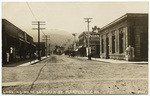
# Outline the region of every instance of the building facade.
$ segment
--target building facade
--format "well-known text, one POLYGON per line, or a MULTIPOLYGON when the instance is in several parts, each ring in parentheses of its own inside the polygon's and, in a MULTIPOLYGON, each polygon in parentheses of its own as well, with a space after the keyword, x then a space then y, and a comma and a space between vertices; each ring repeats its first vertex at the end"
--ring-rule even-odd
POLYGON ((131 46, 133 50, 130 53, 132 53, 132 57, 133 59, 131 60, 148 60, 148 14, 134 14, 128 13, 107 25, 102 28, 101 29, 99 33, 100 35, 100 57, 102 58, 123 59, 127 60, 129 54, 128 50, 131 46))
MULTIPOLYGON (((91 49, 91 53, 93 56, 94 57, 99 57, 100 48, 99 37, 99 33, 95 32, 89 32, 90 34, 89 37, 89 45, 91 49)), ((88 32, 87 32, 84 32, 80 34, 78 38, 79 38, 79 46, 83 46, 78 50, 80 51, 79 54, 80 52, 82 56, 86 56, 86 49, 88 45, 88 32)))
MULTIPOLYGON (((46 53, 45 48, 46 50, 45 42, 40 42, 40 56, 42 57, 46 56, 46 53)), ((34 42, 34 43, 36 46, 36 53, 38 56, 38 50, 39 52, 38 46, 38 42, 34 42)))
POLYGON ((7 20, 6 19, 2 19, 2 63, 4 64, 14 62, 18 62, 16 61, 27 59, 25 58, 30 58, 34 57, 35 47, 35 45, 33 43, 33 38, 25 32, 20 29, 16 26, 11 23, 7 20))

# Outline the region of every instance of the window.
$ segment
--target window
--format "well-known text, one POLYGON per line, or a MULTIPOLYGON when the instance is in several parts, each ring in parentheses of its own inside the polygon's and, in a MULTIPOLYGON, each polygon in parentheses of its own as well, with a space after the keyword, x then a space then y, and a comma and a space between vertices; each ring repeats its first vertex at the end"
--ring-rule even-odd
POLYGON ((104 41, 102 36, 101 43, 102 49, 102 53, 104 53, 104 41))
POLYGON ((120 28, 119 31, 119 53, 123 53, 123 28, 120 28))
POLYGON ((115 53, 115 31, 113 31, 112 34, 112 53, 115 53))

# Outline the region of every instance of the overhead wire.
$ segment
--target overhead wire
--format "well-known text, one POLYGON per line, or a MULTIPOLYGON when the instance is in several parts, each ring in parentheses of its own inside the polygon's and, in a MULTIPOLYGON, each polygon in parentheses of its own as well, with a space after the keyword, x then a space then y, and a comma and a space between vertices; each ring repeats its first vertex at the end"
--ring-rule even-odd
POLYGON ((38 21, 33 12, 31 9, 31 8, 28 3, 27 1, 26 3, 31 13, 35 19, 37 21, 38 21))
MULTIPOLYGON (((32 83, 30 88, 29 91, 30 93, 33 87, 35 82, 36 82, 40 75, 42 70, 46 65, 45 63, 42 68, 40 70, 37 77, 36 78, 32 83)), ((26 2, 32 14, 36 21, 38 21, 30 7, 28 3, 29 2, 26 2)), ((45 35, 43 31, 41 30, 44 35, 45 35)))
MULTIPOLYGON (((26 2, 27 5, 31 13, 35 19, 37 21, 38 21, 31 8, 28 2, 26 2)), ((41 30, 44 35, 46 34, 41 30)))

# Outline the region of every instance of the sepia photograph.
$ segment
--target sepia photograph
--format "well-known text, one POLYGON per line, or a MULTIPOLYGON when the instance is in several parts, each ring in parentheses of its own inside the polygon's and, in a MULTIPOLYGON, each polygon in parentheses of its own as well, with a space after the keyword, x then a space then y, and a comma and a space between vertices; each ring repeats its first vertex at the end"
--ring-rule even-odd
POLYGON ((149 27, 148 23, 149 13, 149 1, 93 1, 56 1, 25 1, 21 2, 17 1, 13 2, 7 1, 3 1, 1 4, 1 73, 1 95, 18 95, 22 94, 27 95, 74 95, 72 94, 81 95, 93 95, 91 94, 100 95, 148 95, 149 91, 148 83, 149 79, 148 51, 148 35, 149 27))

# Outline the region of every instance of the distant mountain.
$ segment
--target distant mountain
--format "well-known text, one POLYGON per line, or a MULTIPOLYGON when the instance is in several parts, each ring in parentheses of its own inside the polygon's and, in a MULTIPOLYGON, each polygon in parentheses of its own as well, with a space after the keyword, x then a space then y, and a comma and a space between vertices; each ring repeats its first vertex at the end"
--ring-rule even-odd
POLYGON ((61 46, 65 46, 63 47, 67 46, 66 47, 70 45, 71 43, 72 45, 73 40, 73 36, 62 35, 58 34, 54 34, 50 33, 49 36, 50 34, 50 40, 47 42, 50 43, 52 49, 54 49, 55 45, 61 46))
MULTIPOLYGON (((62 46, 66 47, 73 43, 74 38, 71 33, 65 31, 54 29, 47 31, 43 31, 45 32, 43 33, 50 36, 50 40, 48 40, 48 44, 50 44, 52 51, 55 47, 55 45, 62 46)), ((44 37, 42 35, 43 35, 41 32, 41 37, 41 41, 45 41, 43 39, 44 37)), ((35 36, 34 41, 37 41, 37 37, 36 38, 35 36)))
MULTIPOLYGON (((44 33, 45 35, 49 35, 50 36, 50 40, 48 40, 48 46, 50 43, 51 48, 54 49, 55 45, 62 46, 66 46, 66 47, 73 43, 74 39, 73 35, 72 34, 72 33, 62 30, 54 29, 50 29, 52 30, 44 30, 40 32, 41 38, 40 37, 41 40, 39 41, 45 42, 45 40, 43 40, 44 36, 43 38, 44 33)), ((33 37, 34 42, 37 42, 38 40, 38 32, 36 31, 31 31, 33 32, 29 31, 29 29, 23 28, 26 30, 23 30, 33 37)))

